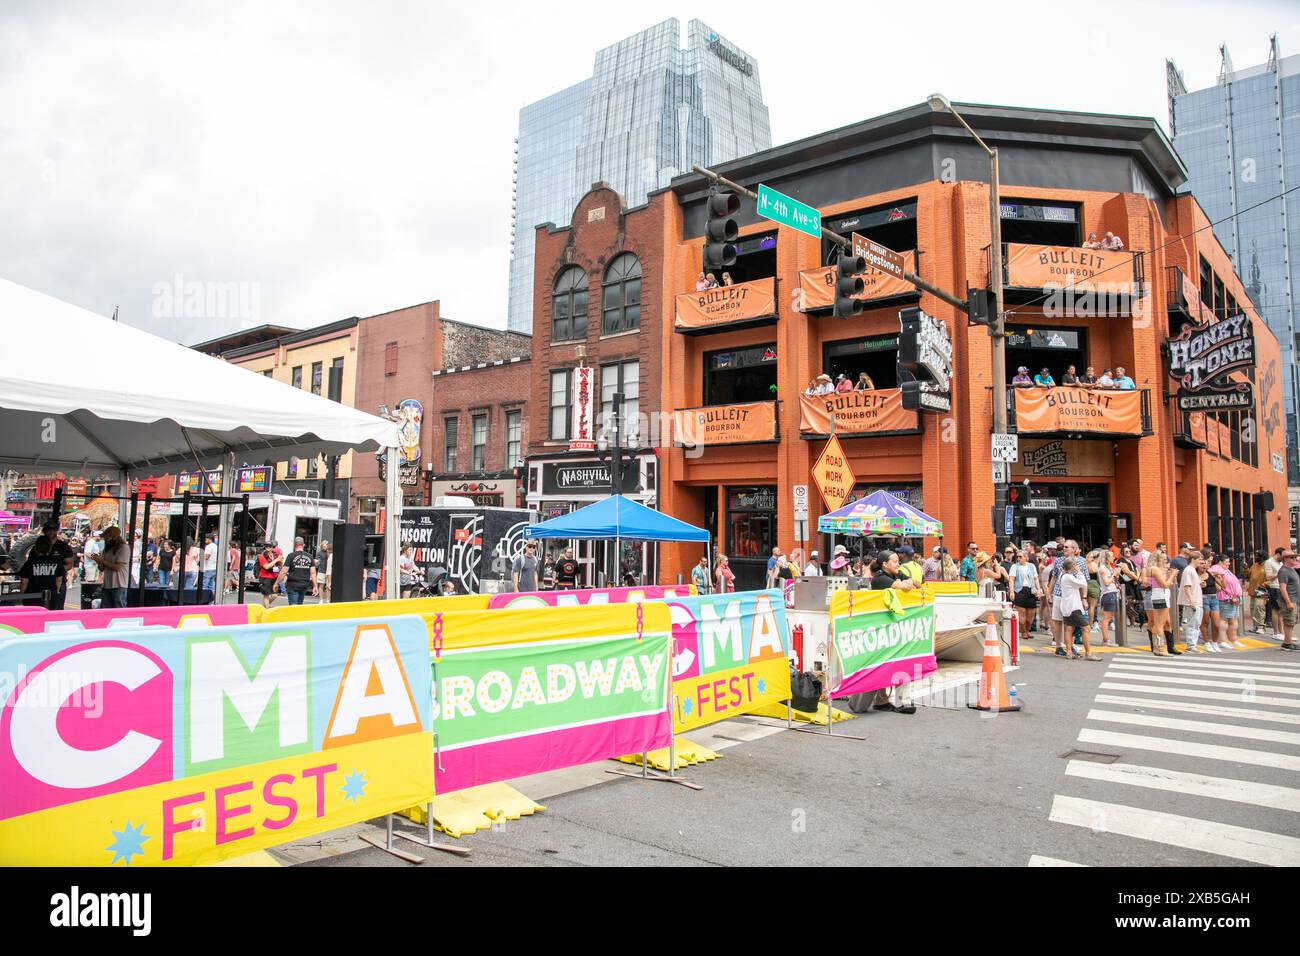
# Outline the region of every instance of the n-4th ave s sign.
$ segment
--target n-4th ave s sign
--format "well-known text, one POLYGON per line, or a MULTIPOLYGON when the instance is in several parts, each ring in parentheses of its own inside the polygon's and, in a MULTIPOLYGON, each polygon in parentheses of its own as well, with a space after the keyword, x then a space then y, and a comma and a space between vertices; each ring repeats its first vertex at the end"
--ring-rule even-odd
POLYGON ((817 238, 821 237, 821 216, 817 209, 785 195, 765 185, 760 184, 757 191, 756 211, 763 217, 817 238))

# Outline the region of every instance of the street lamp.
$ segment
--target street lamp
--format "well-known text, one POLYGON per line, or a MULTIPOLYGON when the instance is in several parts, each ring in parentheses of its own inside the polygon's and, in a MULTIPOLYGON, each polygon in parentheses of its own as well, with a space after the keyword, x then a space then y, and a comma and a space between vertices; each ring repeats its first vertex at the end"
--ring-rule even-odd
MULTIPOLYGON (((993 431, 1004 435, 1007 431, 1007 387, 1004 343, 1005 333, 1004 297, 1001 247, 1000 180, 998 151, 987 144, 966 121, 943 93, 931 93, 927 99, 930 106, 937 111, 945 110, 950 112, 988 155, 990 164, 990 281, 994 312, 988 325, 992 345, 993 409, 993 431)), ((995 486, 995 503, 1000 508, 1006 507, 1006 483, 999 482, 995 486)), ((1003 536, 999 535, 998 548, 1001 549, 1003 536)))

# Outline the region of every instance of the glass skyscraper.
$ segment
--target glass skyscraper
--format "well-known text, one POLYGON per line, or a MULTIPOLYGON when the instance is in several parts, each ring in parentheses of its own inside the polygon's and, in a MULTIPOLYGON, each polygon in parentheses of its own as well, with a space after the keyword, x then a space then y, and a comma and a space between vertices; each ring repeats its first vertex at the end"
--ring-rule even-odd
POLYGON ((1222 66, 1216 85, 1188 92, 1182 75, 1172 61, 1167 62, 1170 125, 1175 148, 1189 169, 1189 188, 1215 226, 1215 234, 1230 255, 1256 307, 1281 342, 1289 485, 1300 485, 1300 459, 1297 446, 1297 390, 1300 385, 1296 331, 1300 324, 1296 298, 1300 291, 1300 191, 1276 198, 1300 184, 1300 55, 1280 58, 1276 37, 1270 38, 1270 54, 1266 65, 1234 70, 1226 46, 1221 46, 1222 66))
POLYGON ((670 19, 597 52, 592 77, 521 109, 517 140, 508 321, 510 330, 528 332, 532 330, 534 227, 547 221, 566 226, 580 198, 596 181, 606 182, 621 195, 629 207, 645 202, 649 193, 664 186, 695 164, 721 163, 772 146, 767 108, 762 101, 757 62, 697 19, 688 24, 685 48, 681 47, 680 21, 670 19))

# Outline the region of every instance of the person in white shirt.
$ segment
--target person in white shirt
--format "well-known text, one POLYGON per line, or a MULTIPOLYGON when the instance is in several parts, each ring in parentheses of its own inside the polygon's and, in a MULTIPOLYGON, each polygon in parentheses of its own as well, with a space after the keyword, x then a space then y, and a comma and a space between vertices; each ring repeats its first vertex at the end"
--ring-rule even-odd
POLYGON ((1205 565, 1205 560, 1199 551, 1192 550, 1187 554, 1188 565, 1182 572, 1179 584, 1179 604, 1184 610, 1184 635, 1188 651, 1205 652, 1205 648, 1198 645, 1203 617, 1203 591, 1201 581, 1201 573, 1205 565))
POLYGON ((83 547, 82 560, 82 583, 96 584, 102 581, 102 572, 98 563, 93 560, 93 555, 102 554, 103 548, 102 531, 93 531, 83 547))
POLYGON ((1062 643, 1056 652, 1057 656, 1099 662, 1100 657, 1092 653, 1089 642, 1090 630, 1087 624, 1087 594, 1088 584, 1086 574, 1081 570, 1082 558, 1068 556, 1063 562, 1062 570, 1058 577, 1061 594, 1060 601, 1060 610, 1062 617, 1062 643), (1073 651, 1072 640, 1074 634, 1081 632, 1084 651, 1082 656, 1073 651))
POLYGON ((803 576, 809 577, 814 576, 821 576, 822 572, 819 560, 819 556, 818 551, 814 550, 809 553, 809 560, 802 570, 803 576))
POLYGON ((202 565, 202 589, 211 592, 215 591, 215 578, 218 561, 218 545, 215 535, 210 535, 206 540, 203 552, 202 565))

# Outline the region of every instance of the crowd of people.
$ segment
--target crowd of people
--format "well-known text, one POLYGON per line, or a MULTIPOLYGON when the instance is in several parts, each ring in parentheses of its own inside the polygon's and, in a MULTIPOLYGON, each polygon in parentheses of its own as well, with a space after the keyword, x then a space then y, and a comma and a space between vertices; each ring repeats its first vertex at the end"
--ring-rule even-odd
POLYGON ((1083 248, 1092 250, 1121 251, 1125 248, 1124 241, 1113 233, 1108 231, 1103 238, 1099 239, 1096 232, 1090 232, 1088 238, 1083 244, 1083 248))
MULTIPOLYGON (((1094 366, 1088 366, 1084 375, 1078 375, 1076 366, 1069 365, 1061 380, 1060 385, 1102 390, 1135 390, 1137 386, 1124 367, 1105 368, 1100 376, 1096 375, 1094 366)), ((1035 387, 1049 388, 1056 387, 1056 383, 1049 369, 1045 367, 1031 377, 1028 367, 1020 366, 1010 385, 1014 387, 1024 388, 1035 387)))
POLYGON ((833 379, 828 373, 822 373, 811 380, 804 393, 810 397, 814 397, 836 393, 848 393, 856 391, 868 391, 876 389, 874 383, 870 376, 865 371, 858 374, 856 381, 842 372, 833 379))
POLYGON ((698 277, 695 286, 695 291, 700 292, 725 286, 730 286, 734 284, 733 280, 729 272, 724 271, 721 275, 721 281, 711 273, 701 272, 698 277))

